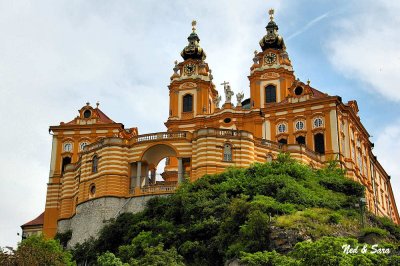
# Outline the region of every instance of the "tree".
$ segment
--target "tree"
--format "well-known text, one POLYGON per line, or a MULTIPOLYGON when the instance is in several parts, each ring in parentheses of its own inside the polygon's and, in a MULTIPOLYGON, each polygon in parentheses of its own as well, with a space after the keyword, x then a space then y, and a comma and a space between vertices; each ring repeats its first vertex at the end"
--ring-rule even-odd
POLYGON ((183 257, 178 254, 175 248, 168 249, 164 251, 163 244, 159 244, 158 246, 145 248, 144 252, 144 256, 137 259, 130 259, 130 265, 135 266, 186 266, 183 262, 183 257))
POLYGON ((129 266, 129 264, 125 263, 124 263, 112 253, 111 252, 107 252, 98 257, 97 261, 99 266, 129 266))
POLYGON ((0 265, 30 265, 34 266, 38 265, 49 265, 62 266, 66 265, 68 266, 77 264, 72 260, 72 255, 68 251, 64 251, 62 247, 58 241, 51 239, 47 240, 42 236, 36 236, 34 235, 22 241, 19 245, 16 251, 11 249, 9 253, 2 252, 0 256, 0 265))

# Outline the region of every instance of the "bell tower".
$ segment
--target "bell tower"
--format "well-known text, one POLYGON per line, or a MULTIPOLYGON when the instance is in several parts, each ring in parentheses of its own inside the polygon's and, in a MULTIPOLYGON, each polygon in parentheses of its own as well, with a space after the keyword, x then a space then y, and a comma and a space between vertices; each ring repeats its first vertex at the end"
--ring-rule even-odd
MULTIPOLYGON (((165 124, 169 130, 178 130, 183 123, 187 125, 188 120, 200 117, 204 117, 214 112, 215 108, 215 103, 218 93, 212 81, 213 77, 211 73, 212 72, 208 65, 205 61, 206 57, 206 52, 199 46, 200 39, 196 32, 196 21, 192 21, 192 32, 188 38, 188 45, 182 50, 181 54, 183 61, 181 62, 175 61, 174 72, 171 77, 171 81, 169 87, 169 97, 170 101, 169 108, 169 116, 168 120, 165 124)), ((186 125, 185 130, 193 130, 196 126, 189 128, 186 125)))
POLYGON ((253 64, 250 69, 250 74, 249 78, 250 82, 250 103, 252 109, 265 108, 272 104, 284 101, 288 93, 288 88, 291 86, 295 79, 291 62, 287 53, 283 38, 278 33, 278 26, 274 21, 274 9, 269 10, 270 20, 266 28, 267 33, 259 42, 262 52, 254 52, 253 64))

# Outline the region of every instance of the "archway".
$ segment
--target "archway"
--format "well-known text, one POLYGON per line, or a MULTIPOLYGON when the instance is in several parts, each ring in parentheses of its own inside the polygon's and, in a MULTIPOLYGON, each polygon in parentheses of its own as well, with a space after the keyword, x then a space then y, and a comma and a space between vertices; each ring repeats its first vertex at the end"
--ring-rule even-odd
POLYGON ((180 158, 176 149, 172 146, 165 144, 157 144, 148 148, 143 154, 140 160, 131 164, 131 189, 147 187, 159 185, 174 186, 178 183, 182 182, 185 170, 184 164, 186 162, 184 158, 180 158))

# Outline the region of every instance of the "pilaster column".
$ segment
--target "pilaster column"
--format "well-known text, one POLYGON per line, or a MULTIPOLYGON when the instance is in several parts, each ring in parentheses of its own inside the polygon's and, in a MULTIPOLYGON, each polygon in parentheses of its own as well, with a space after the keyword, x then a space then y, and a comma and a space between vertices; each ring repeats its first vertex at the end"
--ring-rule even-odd
POLYGON ((178 184, 182 183, 183 181, 183 165, 182 158, 178 158, 178 184))
POLYGON ((144 176, 145 182, 144 181, 145 185, 145 186, 149 185, 149 176, 148 178, 149 167, 147 163, 145 166, 145 172, 144 176))
POLYGON ((141 161, 138 161, 137 164, 137 172, 136 183, 136 187, 139 188, 141 187, 141 161))
POLYGON ((152 169, 151 170, 151 184, 156 184, 156 169, 154 168, 152 169))

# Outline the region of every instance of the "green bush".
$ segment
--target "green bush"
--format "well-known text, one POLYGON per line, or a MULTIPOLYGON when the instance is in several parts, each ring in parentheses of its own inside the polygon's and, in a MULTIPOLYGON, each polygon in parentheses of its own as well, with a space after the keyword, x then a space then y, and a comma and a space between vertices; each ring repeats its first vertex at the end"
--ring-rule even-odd
POLYGON ((371 234, 375 234, 383 237, 387 236, 389 234, 388 231, 385 230, 380 228, 374 227, 366 227, 368 228, 363 228, 361 231, 361 235, 363 236, 371 234))
POLYGON ((336 213, 333 213, 329 215, 327 221, 328 223, 333 224, 337 224, 342 220, 342 216, 340 214, 336 213))
POLYGON ((400 226, 393 223, 389 218, 385 217, 373 216, 375 215, 369 214, 368 217, 372 222, 373 224, 377 224, 375 225, 385 229, 386 230, 399 241, 400 241, 400 226))
POLYGON ((300 262, 290 257, 283 255, 280 254, 275 251, 270 252, 264 251, 265 252, 261 252, 251 253, 241 252, 240 257, 240 262, 245 265, 248 266, 272 266, 270 265, 279 266, 296 266, 301 265, 300 262))

